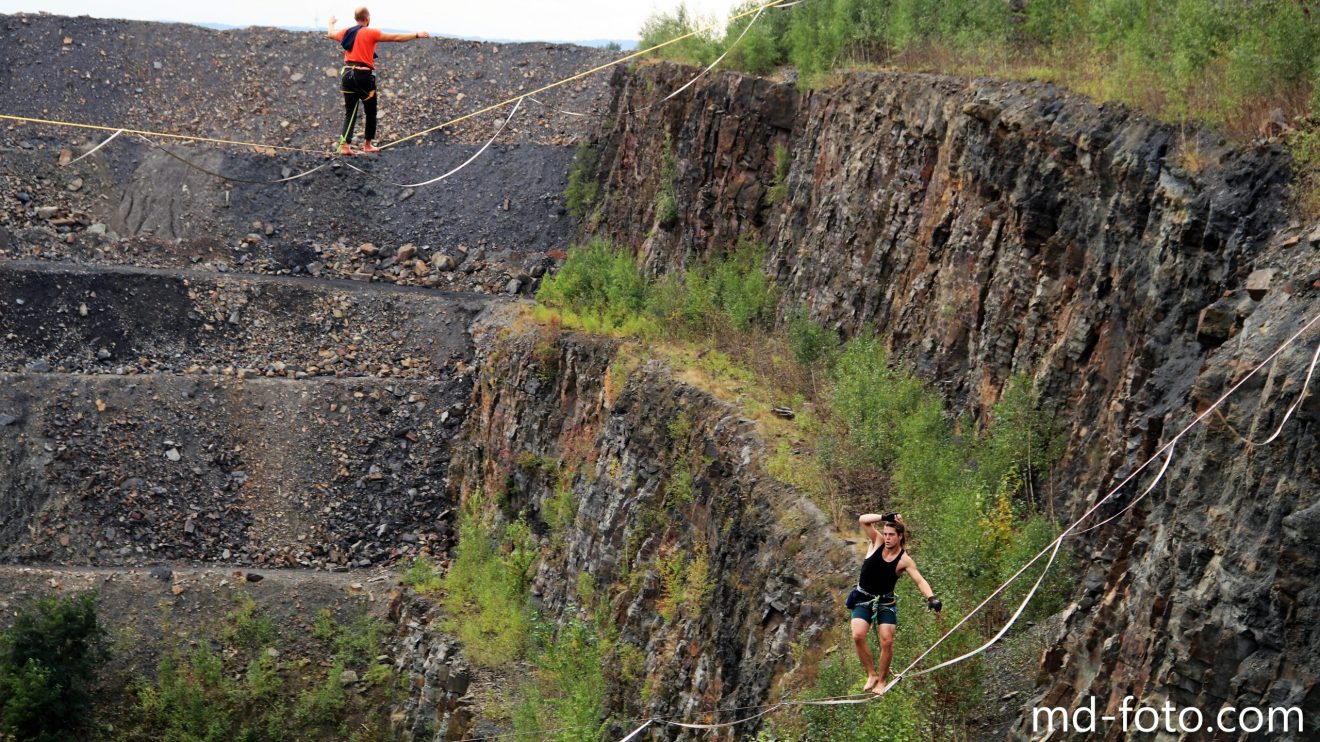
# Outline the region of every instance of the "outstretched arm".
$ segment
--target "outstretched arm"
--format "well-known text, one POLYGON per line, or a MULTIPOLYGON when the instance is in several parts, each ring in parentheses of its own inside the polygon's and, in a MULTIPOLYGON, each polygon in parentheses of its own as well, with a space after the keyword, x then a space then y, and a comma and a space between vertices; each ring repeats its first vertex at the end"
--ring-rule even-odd
POLYGON ((327 38, 333 40, 337 40, 337 32, 336 30, 337 18, 332 15, 329 19, 327 38))
POLYGON ((927 599, 928 609, 935 611, 938 615, 942 608, 942 603, 935 595, 933 590, 918 570, 910 556, 905 555, 900 563, 904 572, 912 578, 921 594, 927 599))
POLYGON ((911 558, 905 555, 906 566, 905 571, 912 579, 916 584, 917 588, 924 598, 929 599, 934 596, 934 591, 917 569, 911 558))
POLYGON ((405 42, 422 38, 429 38, 429 33, 425 31, 410 33, 382 33, 378 41, 385 42, 405 42))

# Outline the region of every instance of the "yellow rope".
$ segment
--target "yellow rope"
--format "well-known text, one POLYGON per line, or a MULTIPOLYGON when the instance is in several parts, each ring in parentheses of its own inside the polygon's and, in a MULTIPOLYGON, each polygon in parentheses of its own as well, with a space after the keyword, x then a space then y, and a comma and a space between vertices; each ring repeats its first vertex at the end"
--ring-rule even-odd
MULTIPOLYGON (((647 49, 641 50, 534 90, 452 119, 443 123, 381 145, 379 149, 385 149, 491 111, 504 107, 522 99, 566 84, 718 27, 717 23, 668 40, 647 49)), ((113 132, 118 131, 146 136, 162 137, 171 139, 253 147, 319 155, 334 154, 302 147, 285 146, 169 133, 28 117, 0 114, 0 119, 20 122, 52 125, 113 132)), ((786 0, 773 0, 729 18, 729 23, 773 7, 786 4, 786 0)))
POLYGON ((126 133, 212 143, 246 146, 265 149, 272 149, 321 155, 327 153, 306 148, 264 144, 251 142, 212 138, 124 128, 36 118, 0 114, 0 119, 12 120, 22 122, 54 125, 113 132, 121 130, 126 133))

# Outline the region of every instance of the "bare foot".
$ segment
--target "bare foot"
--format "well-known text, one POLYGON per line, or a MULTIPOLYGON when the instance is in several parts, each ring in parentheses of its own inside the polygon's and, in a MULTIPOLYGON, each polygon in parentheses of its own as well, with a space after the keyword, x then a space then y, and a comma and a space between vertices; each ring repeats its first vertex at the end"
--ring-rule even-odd
POLYGON ((868 676, 868 678, 862 689, 863 692, 870 691, 879 681, 879 676, 868 676))
POLYGON ((338 153, 342 156, 353 156, 356 154, 348 144, 342 144, 340 148, 338 153))
POLYGON ((878 696, 884 694, 887 688, 886 684, 882 681, 878 681, 874 686, 870 688, 870 692, 878 696))
POLYGON ((364 143, 362 150, 363 152, 368 154, 375 153, 379 152, 381 150, 375 146, 369 141, 364 143))

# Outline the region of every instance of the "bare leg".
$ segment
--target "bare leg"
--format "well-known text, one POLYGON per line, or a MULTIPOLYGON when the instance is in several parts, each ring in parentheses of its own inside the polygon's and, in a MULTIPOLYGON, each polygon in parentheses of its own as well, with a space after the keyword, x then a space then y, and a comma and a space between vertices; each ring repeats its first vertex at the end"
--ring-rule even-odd
POLYGON ((877 624, 876 628, 881 649, 878 674, 880 681, 872 690, 876 693, 882 693, 885 688, 892 658, 893 640, 896 628, 895 624, 877 624))
POLYGON ((865 619, 853 618, 851 622, 851 629, 858 656, 867 674, 867 681, 863 689, 865 691, 870 690, 881 680, 881 676, 876 673, 872 655, 868 643, 868 636, 870 625, 865 619))

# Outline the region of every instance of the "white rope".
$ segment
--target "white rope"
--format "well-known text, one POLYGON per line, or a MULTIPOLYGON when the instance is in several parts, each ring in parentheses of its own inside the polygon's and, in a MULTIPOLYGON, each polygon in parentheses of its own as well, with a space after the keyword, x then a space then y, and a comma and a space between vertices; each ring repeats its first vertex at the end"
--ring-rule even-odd
MULTIPOLYGON (((1250 447, 1257 447, 1267 445, 1275 440, 1281 433, 1285 424, 1307 396, 1308 391, 1317 363, 1320 358, 1320 345, 1318 345, 1314 353, 1301 390, 1296 400, 1288 409, 1279 425, 1271 436, 1260 442, 1252 441, 1238 434, 1245 444, 1250 447)), ((1224 424, 1228 425, 1226 419, 1224 424)))
MULTIPOLYGON (((800 4, 806 0, 797 0, 790 3, 770 3, 760 7, 739 35, 718 58, 685 84, 662 99, 644 107, 631 109, 627 111, 629 115, 644 111, 664 103, 681 93, 715 68, 741 41, 763 12, 769 8, 785 9, 800 4)), ((563 114, 580 117, 587 117, 601 115, 597 112, 587 113, 568 111, 551 106, 529 95, 530 100, 550 110, 563 114)))
POLYGON ((638 735, 641 732, 647 728, 652 724, 652 720, 648 719, 640 726, 625 737, 620 740, 620 742, 628 742, 638 735))
POLYGON ((631 115, 664 104, 694 84, 718 65, 740 42, 766 9, 775 5, 765 5, 760 7, 733 43, 708 66, 688 82, 665 97, 649 105, 639 108, 628 110, 631 115))
MULTIPOLYGON (((941 663, 932 667, 913 673, 912 677, 917 677, 966 660, 984 651, 997 642, 1012 626, 1021 615, 1042 584, 1060 549, 1063 541, 1057 541, 1049 557, 1036 582, 1021 603, 1015 612, 994 636, 978 648, 953 659, 941 663)), ((900 677, 927 655, 923 654, 899 675, 900 677)))
POLYGON ((500 125, 492 137, 474 154, 461 164, 444 174, 426 181, 412 184, 400 184, 381 178, 346 161, 342 162, 346 166, 363 174, 393 186, 403 188, 416 188, 430 185, 448 178, 464 168, 483 154, 495 141, 520 109, 523 99, 519 98, 510 114, 500 125))
POLYGON ((1143 492, 1126 506, 1115 514, 1104 520, 1085 529, 1078 531, 1076 535, 1081 535, 1096 529, 1110 522, 1119 517, 1131 509, 1149 494, 1162 479, 1172 460, 1175 447, 1169 445, 1166 456, 1165 462, 1157 476, 1143 492))
POLYGON ((690 729, 711 730, 738 725, 762 717, 774 711, 783 706, 783 703, 776 703, 751 716, 722 723, 702 724, 698 724, 672 721, 660 719, 660 721, 667 725, 690 729))
POLYGON ((72 165, 94 153, 109 143, 125 131, 124 129, 119 129, 94 148, 65 164, 65 167, 72 165))
POLYGON ((578 117, 587 117, 599 115, 597 112, 587 113, 574 112, 554 107, 532 96, 528 96, 528 99, 537 104, 552 111, 563 114, 578 117))

